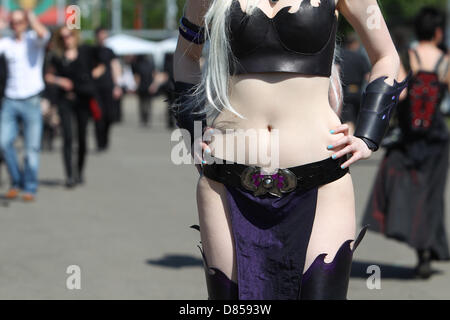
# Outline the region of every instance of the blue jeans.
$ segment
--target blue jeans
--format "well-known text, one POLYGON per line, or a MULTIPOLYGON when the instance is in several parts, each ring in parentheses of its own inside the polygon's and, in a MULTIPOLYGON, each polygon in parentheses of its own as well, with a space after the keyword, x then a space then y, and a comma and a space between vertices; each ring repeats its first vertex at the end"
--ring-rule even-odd
POLYGON ((5 98, 3 100, 2 107, 0 113, 0 147, 10 175, 12 188, 23 189, 26 193, 36 194, 38 186, 38 173, 40 158, 40 153, 42 129, 42 119, 40 101, 40 97, 36 96, 23 100, 16 100, 5 98), (23 170, 19 166, 14 145, 19 129, 19 120, 23 123, 25 150, 25 156, 23 170))

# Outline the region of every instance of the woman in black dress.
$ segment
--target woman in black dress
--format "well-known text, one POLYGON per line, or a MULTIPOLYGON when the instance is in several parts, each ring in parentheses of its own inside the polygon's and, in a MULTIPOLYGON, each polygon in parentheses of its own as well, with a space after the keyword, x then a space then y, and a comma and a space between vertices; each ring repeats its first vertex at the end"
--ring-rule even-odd
POLYGON ((83 46, 79 46, 79 33, 75 30, 70 30, 66 27, 62 27, 57 32, 55 36, 55 51, 47 70, 46 77, 47 83, 55 85, 59 88, 58 101, 59 99, 59 110, 64 140, 63 151, 63 156, 66 175, 66 187, 71 188, 76 185, 84 182, 83 174, 87 148, 87 127, 90 114, 90 105, 93 101, 94 93, 94 89, 90 66, 89 62, 91 50, 87 47, 83 46), (78 145, 78 156, 76 169, 75 173, 72 159, 73 145, 72 141, 75 133, 76 133, 78 145), (73 127, 73 117, 76 120, 77 130, 73 127))

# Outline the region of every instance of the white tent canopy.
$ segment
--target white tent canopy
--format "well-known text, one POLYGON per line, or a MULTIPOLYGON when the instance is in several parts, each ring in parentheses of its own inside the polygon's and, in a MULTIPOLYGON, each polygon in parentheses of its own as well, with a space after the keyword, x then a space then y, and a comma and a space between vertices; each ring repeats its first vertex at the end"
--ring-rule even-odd
POLYGON ((170 38, 160 42, 151 41, 136 37, 123 34, 119 34, 110 37, 106 40, 105 45, 109 48, 114 51, 115 54, 119 56, 132 55, 153 55, 156 65, 161 68, 166 53, 174 53, 177 43, 177 38, 170 38))
POLYGON ((171 37, 173 38, 169 38, 160 42, 158 42, 159 50, 165 53, 167 52, 174 53, 177 45, 178 39, 177 37, 171 37))
POLYGON ((114 51, 116 55, 122 56, 127 55, 132 55, 151 54, 155 53, 157 49, 157 45, 155 42, 146 40, 140 38, 127 35, 123 34, 119 34, 110 37, 105 41, 105 45, 114 51))

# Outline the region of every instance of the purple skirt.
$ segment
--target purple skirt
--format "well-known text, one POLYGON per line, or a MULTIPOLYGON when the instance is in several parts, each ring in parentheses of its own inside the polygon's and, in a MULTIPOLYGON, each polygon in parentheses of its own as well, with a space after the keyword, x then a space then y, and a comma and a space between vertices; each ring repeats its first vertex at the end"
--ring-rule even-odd
POLYGON ((237 268, 238 300, 295 300, 300 299, 303 273, 308 245, 312 231, 316 209, 318 189, 321 185, 334 181, 344 176, 350 170, 339 168, 346 159, 333 160, 329 158, 324 160, 288 169, 292 172, 296 172, 294 176, 298 181, 299 186, 292 191, 276 196, 269 194, 260 195, 246 188, 244 175, 240 171, 234 175, 230 173, 235 170, 242 169, 242 165, 225 166, 221 165, 210 166, 204 170, 205 176, 224 184, 227 192, 227 202, 230 214, 232 232, 235 246, 237 268))
POLYGON ((251 193, 240 189, 227 186, 227 197, 230 210, 233 234, 235 242, 236 257, 237 261, 239 300, 299 300, 303 272, 308 244, 313 225, 316 207, 318 188, 314 188, 307 191, 295 191, 281 198, 267 197, 256 197, 251 193))

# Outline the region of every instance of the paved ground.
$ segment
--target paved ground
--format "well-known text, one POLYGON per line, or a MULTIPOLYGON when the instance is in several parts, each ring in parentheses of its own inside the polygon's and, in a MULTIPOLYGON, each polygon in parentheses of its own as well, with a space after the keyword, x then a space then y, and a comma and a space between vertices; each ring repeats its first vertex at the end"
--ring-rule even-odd
MULTIPOLYGON (((92 151, 88 161, 86 186, 70 192, 62 187, 62 165, 59 152, 43 154, 41 175, 42 185, 37 204, 27 205, 19 202, 7 203, 0 199, 0 299, 203 299, 207 296, 197 243, 200 235, 187 227, 198 221, 193 187, 196 182, 196 172, 188 168, 175 166, 169 160, 171 148, 169 132, 164 128, 163 104, 159 102, 154 111, 153 128, 145 129, 138 127, 135 99, 130 97, 125 104, 125 122, 114 130, 112 150, 107 154, 99 155, 92 151), (66 286, 67 267, 75 264, 81 268, 81 290, 68 290, 66 286)), ((433 265, 440 273, 428 281, 411 279, 412 268, 415 263, 415 253, 402 244, 384 239, 370 232, 357 251, 349 293, 349 299, 449 299, 450 263, 437 263, 433 265), (381 265, 381 290, 369 290, 366 285, 366 268, 371 264, 381 265)), ((358 216, 364 206, 381 154, 380 152, 374 159, 352 167, 356 192, 358 216)), ((4 185, 0 192, 6 191, 4 185)))

